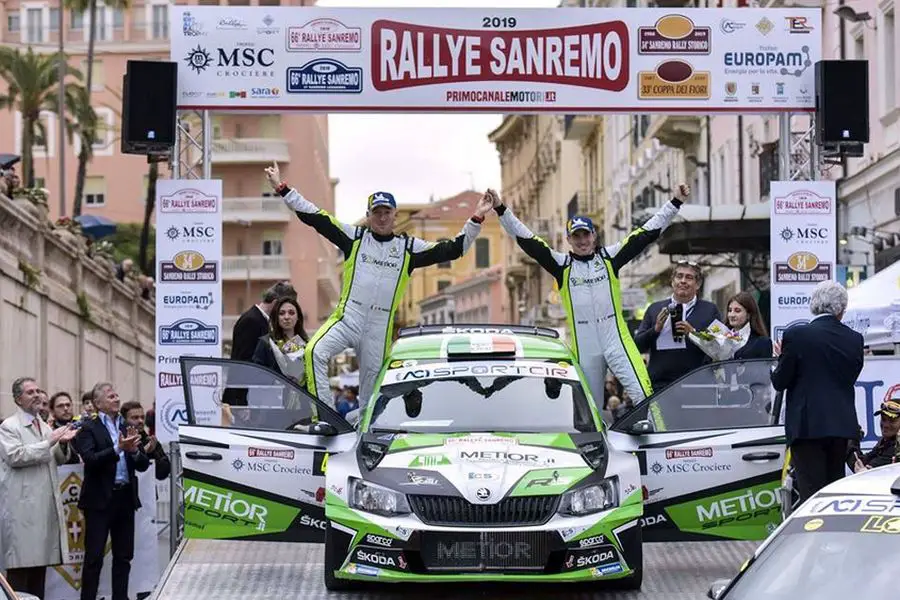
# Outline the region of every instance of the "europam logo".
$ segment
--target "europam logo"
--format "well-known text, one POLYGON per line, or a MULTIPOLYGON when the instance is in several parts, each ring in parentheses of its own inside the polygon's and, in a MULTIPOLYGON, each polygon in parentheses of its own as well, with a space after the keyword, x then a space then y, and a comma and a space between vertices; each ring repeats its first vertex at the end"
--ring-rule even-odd
MULTIPOLYGON (((159 440, 164 443, 178 441, 178 427, 192 422, 196 424, 214 424, 220 421, 220 409, 214 399, 215 388, 199 385, 192 395, 191 411, 187 409, 182 388, 168 384, 171 378, 166 374, 178 370, 179 358, 185 356, 221 358, 222 354, 222 292, 221 269, 217 267, 222 264, 222 185, 220 180, 160 180, 157 186, 157 205, 161 207, 157 219, 157 230, 166 234, 157 236, 156 249, 158 260, 156 307, 157 330, 156 345, 156 383, 155 398, 156 410, 162 421, 158 430, 159 440), (203 276, 188 276, 202 271, 203 276), (176 272, 186 276, 174 277, 176 272)), ((190 29, 198 35, 203 33, 200 24, 191 20, 190 29)), ((191 373, 189 381, 194 381, 195 373, 191 373)), ((210 367, 196 367, 208 372, 210 367)))

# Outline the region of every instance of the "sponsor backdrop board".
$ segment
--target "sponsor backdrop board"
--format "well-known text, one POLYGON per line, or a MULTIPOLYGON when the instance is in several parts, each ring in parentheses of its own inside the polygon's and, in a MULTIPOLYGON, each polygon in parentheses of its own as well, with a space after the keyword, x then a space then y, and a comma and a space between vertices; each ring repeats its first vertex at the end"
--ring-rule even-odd
POLYGON ((746 112, 813 111, 815 106, 814 65, 822 57, 820 9, 778 9, 517 9, 234 7, 171 6, 171 60, 178 63, 178 101, 180 108, 207 108, 340 111, 399 111, 582 112, 746 112))
POLYGON ((836 185, 830 181, 780 181, 771 183, 770 246, 771 274, 771 326, 774 339, 780 341, 784 330, 792 325, 808 323, 811 315, 809 308, 810 294, 818 283, 825 280, 836 280, 836 185))
MULTIPOLYGON (((188 423, 180 369, 179 356, 222 357, 222 185, 220 180, 160 180, 157 185, 156 216, 157 237, 156 246, 157 265, 156 318, 156 404, 157 436, 163 444, 178 440, 178 425, 188 423)), ((193 398, 197 424, 220 423, 220 408, 215 395, 216 387, 197 386, 193 398)))
MULTIPOLYGON (((82 566, 85 552, 85 526, 83 513, 78 507, 83 477, 83 465, 66 465, 58 467, 59 492, 61 499, 66 529, 66 547, 63 554, 63 564, 47 568, 45 578, 46 591, 43 600, 79 600, 80 596, 82 566)), ((155 465, 152 461, 150 468, 142 473, 137 473, 140 499, 142 507, 135 512, 134 557, 132 561, 129 582, 129 597, 136 598, 139 594, 152 592, 159 580, 158 537, 156 519, 156 498, 155 465)), ((99 597, 111 598, 111 584, 112 552, 108 542, 99 585, 99 597)))

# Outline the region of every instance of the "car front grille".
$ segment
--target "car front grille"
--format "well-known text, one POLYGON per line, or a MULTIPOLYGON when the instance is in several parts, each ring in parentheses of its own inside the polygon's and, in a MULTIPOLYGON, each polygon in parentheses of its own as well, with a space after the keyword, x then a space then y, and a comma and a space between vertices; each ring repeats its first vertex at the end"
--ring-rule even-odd
POLYGON ((409 495, 409 500, 413 511, 420 520, 427 524, 434 525, 468 527, 515 526, 539 525, 547 522, 556 511, 559 500, 558 496, 523 496, 506 498, 495 504, 473 504, 460 497, 421 495, 409 495))
POLYGON ((533 571, 544 572, 550 556, 559 542, 558 534, 546 530, 536 532, 422 532, 420 554, 423 565, 428 572, 474 572, 497 571, 510 572, 533 571))

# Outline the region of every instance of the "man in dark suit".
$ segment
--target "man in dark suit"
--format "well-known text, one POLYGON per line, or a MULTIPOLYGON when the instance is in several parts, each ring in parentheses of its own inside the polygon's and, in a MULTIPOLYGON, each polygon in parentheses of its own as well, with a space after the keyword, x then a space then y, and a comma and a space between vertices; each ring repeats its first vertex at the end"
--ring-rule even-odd
POLYGON ((684 375, 708 362, 708 357, 701 349, 687 340, 687 334, 707 328, 714 320, 721 319, 720 312, 716 304, 700 299, 697 295, 702 285, 702 273, 698 264, 682 260, 675 265, 671 282, 673 293, 671 298, 653 303, 646 311, 643 320, 634 337, 638 350, 643 353, 649 353, 648 369, 654 392, 658 392, 684 375), (669 314, 669 305, 680 306, 682 320, 677 320, 669 314))
POLYGON ((773 346, 780 360, 770 376, 776 391, 786 391, 785 406, 785 422, 786 442, 790 449, 800 501, 804 501, 828 484, 845 476, 845 462, 851 442, 857 438, 859 428, 855 406, 855 383, 863 367, 864 359, 863 336, 841 322, 848 300, 847 292, 839 283, 826 281, 819 284, 811 294, 810 309, 814 317, 809 324, 790 327, 784 333, 781 341, 773 346))
MULTIPOLYGON (((269 333, 269 314, 277 299, 287 296, 297 299, 297 293, 289 281, 283 281, 277 283, 268 289, 264 294, 261 302, 251 307, 240 316, 233 327, 231 352, 230 358, 237 361, 252 362, 253 355, 260 337, 269 333)), ((230 387, 225 389, 222 402, 232 406, 247 406, 247 388, 230 387)), ((252 383, 249 379, 251 375, 246 369, 239 370, 240 384, 246 385, 252 383)))
POLYGON ((84 464, 84 477, 78 506, 83 511, 85 522, 85 550, 82 574, 81 600, 96 600, 107 538, 111 536, 112 564, 112 600, 128 600, 130 565, 134 552, 135 511, 141 506, 136 471, 146 471, 150 464, 140 445, 141 435, 132 427, 127 427, 119 412, 119 397, 110 383, 99 383, 93 387, 93 403, 98 413, 85 421, 74 440, 74 445, 84 464))

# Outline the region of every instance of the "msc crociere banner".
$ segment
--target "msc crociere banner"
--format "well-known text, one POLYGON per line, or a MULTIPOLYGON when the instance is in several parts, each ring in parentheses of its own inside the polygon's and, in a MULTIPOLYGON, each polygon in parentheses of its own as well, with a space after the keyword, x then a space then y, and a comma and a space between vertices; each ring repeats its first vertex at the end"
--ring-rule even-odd
MULTIPOLYGON (((178 440, 178 425, 188 423, 188 414, 184 396, 179 356, 222 357, 222 287, 223 271, 222 242, 222 180, 159 180, 157 184, 156 213, 156 387, 155 394, 157 438, 164 443, 178 440)), ((196 424, 220 423, 220 406, 215 400, 216 387, 200 385, 195 388, 191 398, 196 424)))
POLYGON ((773 339, 779 342, 785 329, 794 325, 808 323, 812 316, 809 309, 810 294, 820 281, 836 280, 836 184, 832 181, 778 181, 771 183, 770 198, 770 224, 771 294, 770 317, 773 339))
POLYGON ((812 111, 815 107, 814 63, 822 58, 821 9, 784 9, 596 8, 586 9, 417 8, 405 9, 363 8, 171 6, 171 60, 178 63, 178 103, 181 108, 216 108, 337 111, 643 112, 747 112, 812 111))

